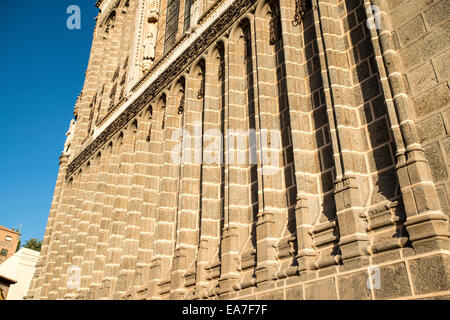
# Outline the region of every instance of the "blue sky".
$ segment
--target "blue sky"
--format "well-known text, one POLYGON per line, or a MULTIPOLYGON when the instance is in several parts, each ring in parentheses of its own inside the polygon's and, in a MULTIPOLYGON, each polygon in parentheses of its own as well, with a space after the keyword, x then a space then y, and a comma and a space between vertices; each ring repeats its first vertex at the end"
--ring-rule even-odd
POLYGON ((73 116, 73 109, 76 98, 81 91, 88 62, 95 20, 98 10, 94 5, 97 0, 0 0, 0 7, 0 150, 0 225, 12 228, 22 223, 22 240, 33 238, 43 239, 58 170, 58 158, 63 148, 66 133, 70 120, 73 116), (81 30, 69 30, 66 26, 66 21, 69 16, 66 12, 69 5, 78 5, 81 10, 81 30))

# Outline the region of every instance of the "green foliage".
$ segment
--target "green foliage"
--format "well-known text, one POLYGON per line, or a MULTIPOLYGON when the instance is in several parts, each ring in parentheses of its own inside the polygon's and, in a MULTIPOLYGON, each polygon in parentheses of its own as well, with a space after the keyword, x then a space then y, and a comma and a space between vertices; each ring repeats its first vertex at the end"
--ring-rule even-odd
POLYGON ((33 238, 32 238, 28 240, 23 247, 26 248, 33 250, 38 251, 40 252, 42 244, 42 241, 38 241, 37 239, 33 238))
MULTIPOLYGON (((21 237, 19 237, 18 242, 16 249, 16 253, 21 247, 21 237)), ((19 233, 19 229, 17 228, 11 228, 11 230, 12 230, 19 233)))

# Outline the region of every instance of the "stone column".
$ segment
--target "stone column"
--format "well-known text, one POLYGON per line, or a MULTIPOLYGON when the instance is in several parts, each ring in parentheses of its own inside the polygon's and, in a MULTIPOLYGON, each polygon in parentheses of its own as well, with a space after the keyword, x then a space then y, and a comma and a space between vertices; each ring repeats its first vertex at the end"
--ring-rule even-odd
POLYGON ((91 180, 90 185, 91 185, 90 190, 92 190, 92 198, 90 202, 91 209, 88 214, 87 221, 87 228, 86 243, 83 255, 81 267, 81 287, 80 289, 81 293, 85 299, 90 299, 90 285, 93 279, 94 264, 98 239, 99 238, 101 218, 102 218, 101 211, 102 201, 104 198, 104 192, 106 181, 107 162, 109 158, 109 153, 104 149, 98 153, 92 161, 95 162, 96 171, 95 180, 91 180))
POLYGON ((166 101, 165 94, 153 104, 153 114, 147 140, 146 155, 146 171, 145 169, 146 178, 144 182, 144 195, 143 210, 141 219, 142 223, 139 245, 138 261, 136 267, 136 275, 134 281, 134 285, 137 291, 140 291, 139 297, 143 298, 148 292, 148 288, 140 287, 149 281, 149 275, 152 258, 153 256, 155 229, 157 214, 160 180, 160 176, 162 168, 163 148, 163 128, 165 115, 166 101))
MULTIPOLYGON (((77 212, 76 219, 74 219, 74 227, 72 230, 71 238, 74 240, 71 244, 73 255, 72 259, 67 261, 68 268, 73 266, 79 268, 81 281, 81 269, 83 261, 84 248, 86 247, 87 230, 89 222, 89 215, 92 208, 92 198, 95 186, 95 182, 97 173, 96 163, 93 161, 88 161, 83 170, 82 181, 80 185, 80 190, 77 203, 77 212)), ((64 298, 68 299, 77 297, 80 288, 76 287, 76 288, 65 290, 65 294, 64 298)), ((71 276, 67 271, 66 271, 62 277, 67 284, 67 278, 71 276)), ((67 287, 66 283, 62 283, 63 286, 67 287)))
POLYGON ((200 198, 202 193, 201 184, 202 149, 203 123, 203 112, 205 89, 204 77, 205 71, 204 59, 201 59, 198 64, 193 66, 186 80, 186 106, 184 112, 184 122, 181 149, 182 159, 181 157, 180 187, 178 199, 176 231, 176 242, 173 262, 172 267, 170 297, 172 299, 180 299, 186 296, 188 292, 185 287, 192 284, 187 277, 187 272, 190 272, 190 279, 195 276, 195 257, 197 252, 199 231, 199 220, 202 210, 200 203, 200 198))
POLYGON ((75 250, 75 246, 77 243, 76 239, 79 231, 79 225, 81 218, 82 207, 83 205, 87 182, 89 175, 89 166, 83 166, 77 173, 78 178, 77 191, 73 193, 72 202, 69 208, 69 215, 66 216, 66 223, 64 235, 65 237, 67 234, 67 239, 63 242, 63 246, 67 246, 65 252, 63 259, 62 257, 63 265, 60 277, 60 281, 58 289, 58 299, 71 299, 75 294, 76 289, 71 290, 68 286, 69 274, 69 268, 74 267, 81 267, 75 263, 73 259, 76 255, 75 250))
POLYGON ((113 205, 111 231, 108 241, 104 278, 105 289, 102 295, 102 299, 117 298, 114 294, 117 289, 117 282, 121 264, 120 264, 123 253, 123 248, 127 218, 127 210, 132 177, 133 163, 133 159, 137 130, 137 119, 124 128, 123 138, 120 142, 119 150, 120 158, 118 165, 117 180, 115 186, 113 205))
POLYGON ((424 150, 421 146, 414 119, 411 103, 403 76, 401 59, 394 43, 394 38, 391 28, 391 22, 387 13, 388 8, 385 0, 364 1, 366 10, 373 4, 381 10, 377 16, 379 28, 370 30, 373 44, 380 50, 377 57, 378 68, 386 74, 389 87, 384 86, 392 98, 387 104, 393 131, 397 142, 396 158, 397 162, 396 168, 406 212, 406 228, 413 246, 416 252, 424 252, 432 249, 448 249, 449 243, 448 218, 442 211, 433 180, 431 174, 430 168, 425 156, 424 150))
MULTIPOLYGON (((54 228, 50 242, 48 258, 48 262, 43 272, 43 283, 42 288, 40 294, 40 299, 50 299, 50 290, 53 289, 51 281, 52 281, 55 268, 57 267, 57 261, 56 261, 60 247, 63 227, 69 201, 73 187, 73 176, 70 179, 63 182, 63 186, 61 195, 62 197, 59 205, 56 212, 55 217, 54 228)), ((67 157, 63 157, 61 160, 66 163, 67 157)), ((55 296, 52 291, 52 297, 54 300, 55 296)))
POLYGON ((51 246, 51 241, 53 233, 56 231, 56 221, 57 212, 61 202, 65 184, 65 176, 67 168, 67 155, 62 154, 59 158, 59 170, 56 183, 53 199, 50 210, 49 217, 43 240, 40 256, 37 264, 36 265, 35 273, 31 282, 29 291, 25 299, 39 299, 41 296, 45 271, 49 262, 49 257, 51 246))
POLYGON ((129 288, 133 285, 133 280, 136 270, 136 266, 138 255, 140 232, 141 232, 143 209, 145 181, 147 178, 146 171, 147 167, 146 163, 148 155, 146 151, 148 137, 151 118, 150 111, 145 111, 142 116, 138 118, 138 124, 135 138, 134 151, 130 159, 130 163, 134 163, 131 173, 132 177, 130 182, 131 186, 128 202, 126 222, 125 233, 125 237, 123 243, 122 255, 120 264, 117 289, 115 294, 118 299, 129 288))
POLYGON ((103 281, 105 266, 113 216, 113 204, 115 197, 115 190, 118 178, 118 174, 120 159, 120 147, 121 133, 119 133, 108 145, 105 151, 106 152, 107 170, 104 178, 105 184, 102 183, 100 187, 104 192, 103 196, 99 193, 99 203, 102 199, 101 207, 99 204, 99 208, 101 215, 100 228, 96 245, 96 250, 94 266, 92 274, 92 282, 90 285, 90 290, 89 297, 92 299, 100 299, 103 295, 105 288, 103 281))
POLYGON ((363 186, 370 183, 365 156, 367 149, 367 138, 360 122, 358 106, 360 102, 355 90, 349 63, 347 57, 348 41, 341 22, 346 16, 346 10, 338 10, 339 3, 333 0, 319 2, 314 1, 314 19, 319 22, 316 25, 316 34, 322 37, 321 41, 323 46, 319 45, 319 52, 323 53, 325 58, 322 65, 322 78, 325 84, 325 95, 328 108, 329 123, 334 123, 336 127, 331 129, 336 172, 335 183, 335 198, 340 237, 339 244, 342 259, 347 266, 351 264, 356 267, 368 264, 367 249, 369 242, 369 237, 366 231, 366 226, 362 215, 365 210, 367 193, 363 186))
POLYGON ((61 299, 65 296, 61 296, 63 289, 62 284, 64 280, 61 277, 65 271, 66 262, 66 257, 68 254, 70 231, 72 227, 72 222, 75 212, 74 204, 76 201, 78 193, 78 188, 81 177, 80 171, 76 172, 71 183, 71 188, 67 190, 68 192, 66 200, 64 202, 65 206, 61 208, 64 212, 62 219, 59 221, 60 225, 59 230, 61 230, 59 236, 60 241, 55 251, 57 251, 55 257, 55 265, 53 269, 50 273, 50 286, 48 294, 49 300, 61 299))
POLYGON ((85 185, 84 202, 83 200, 81 215, 77 235, 75 236, 76 242, 74 246, 75 255, 73 258, 73 265, 80 268, 80 287, 76 292, 71 294, 70 297, 78 299, 87 297, 85 295, 88 290, 86 286, 83 287, 83 278, 89 277, 86 272, 85 261, 89 252, 92 250, 92 244, 89 243, 89 236, 90 222, 94 208, 94 199, 96 191, 96 184, 98 180, 98 173, 100 161, 100 156, 94 156, 88 163, 86 167, 87 180, 85 185))
MULTIPOLYGON (((285 60, 279 7, 275 4, 262 3, 256 8, 255 19, 256 49, 258 81, 258 92, 260 123, 260 139, 263 192, 257 226, 258 245, 257 256, 258 266, 256 270, 258 284, 272 279, 276 273, 280 276, 290 268, 293 260, 288 258, 295 234, 295 225, 294 208, 296 200, 297 190, 294 178, 293 154, 289 107, 286 97, 287 84, 286 79, 285 60), (289 247, 289 251, 284 250, 285 245, 289 247), (283 260, 283 265, 278 264, 283 260)), ((296 273, 296 266, 290 272, 296 273)))
POLYGON ((295 215, 298 271, 302 279, 308 280, 315 268, 314 263, 319 253, 314 246, 311 234, 312 228, 318 219, 323 220, 324 212, 333 211, 334 197, 328 197, 331 192, 326 185, 322 185, 322 178, 332 180, 330 171, 320 172, 320 148, 329 144, 328 134, 329 130, 325 107, 321 101, 323 86, 320 80, 320 72, 317 68, 318 55, 314 27, 311 11, 304 16, 302 21, 297 24, 294 20, 295 12, 295 1, 285 0, 280 0, 280 14, 282 34, 282 42, 285 59, 286 85, 286 98, 289 108, 292 142, 295 165, 296 196, 295 215), (330 207, 331 209, 321 211, 322 203, 325 208, 330 207))
POLYGON ((148 299, 158 299, 162 295, 167 295, 170 291, 170 271, 173 258, 175 244, 176 218, 178 203, 180 168, 180 158, 182 154, 178 148, 181 142, 181 129, 183 125, 184 117, 184 78, 181 78, 173 87, 171 92, 167 98, 167 105, 164 122, 163 165, 160 174, 160 181, 158 202, 157 221, 154 246, 154 257, 152 263, 150 274, 150 281, 148 285, 149 291, 148 299))
POLYGON ((250 22, 246 19, 244 24, 232 31, 229 41, 229 55, 228 59, 229 73, 229 103, 228 108, 229 130, 226 134, 228 154, 226 161, 228 161, 228 209, 226 216, 222 245, 222 259, 220 283, 220 293, 226 299, 230 297, 230 293, 238 282, 241 276, 245 278, 243 286, 247 287, 254 271, 256 251, 255 222, 258 211, 258 193, 255 110, 255 97, 253 71, 253 53, 250 22))
POLYGON ((196 284, 194 298, 207 298, 207 291, 215 288, 216 282, 209 280, 209 273, 207 269, 212 265, 219 263, 219 255, 220 241, 223 225, 225 185, 224 146, 223 142, 225 113, 225 50, 223 42, 219 42, 207 56, 205 70, 205 92, 203 116, 203 161, 201 177, 201 202, 200 235, 197 258, 196 284))

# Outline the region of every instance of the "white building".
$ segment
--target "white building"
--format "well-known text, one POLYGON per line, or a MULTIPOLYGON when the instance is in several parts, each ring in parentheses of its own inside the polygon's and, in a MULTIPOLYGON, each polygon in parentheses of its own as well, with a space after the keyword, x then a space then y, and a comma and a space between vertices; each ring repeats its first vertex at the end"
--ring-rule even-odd
POLYGON ((7 296, 5 300, 22 300, 27 293, 35 270, 35 266, 38 260, 40 253, 36 251, 25 248, 22 248, 1 264, 0 265, 0 276, 17 281, 15 284, 11 285, 7 296))

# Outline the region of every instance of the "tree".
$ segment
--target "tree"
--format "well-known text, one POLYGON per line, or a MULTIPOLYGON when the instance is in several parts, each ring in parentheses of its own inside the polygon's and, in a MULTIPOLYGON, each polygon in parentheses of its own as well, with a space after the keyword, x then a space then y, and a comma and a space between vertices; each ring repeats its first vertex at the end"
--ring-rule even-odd
MULTIPOLYGON (((21 238, 19 235, 18 243, 16 249, 16 253, 21 247, 21 238)), ((10 229, 16 232, 20 233, 18 228, 12 228, 10 229)))
POLYGON ((29 239, 31 240, 26 241, 25 245, 22 247, 27 248, 32 250, 39 251, 40 252, 42 244, 42 241, 38 241, 37 239, 33 238, 29 239))

